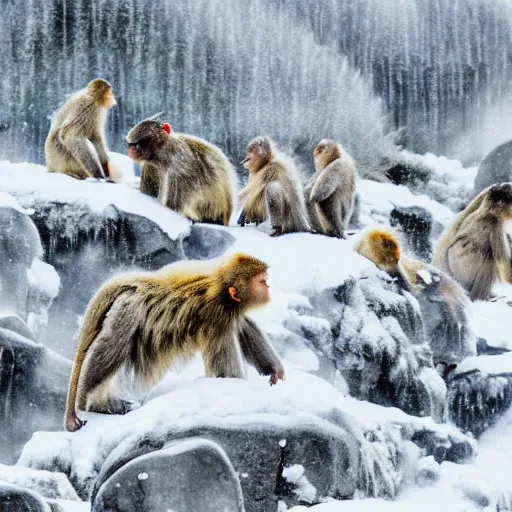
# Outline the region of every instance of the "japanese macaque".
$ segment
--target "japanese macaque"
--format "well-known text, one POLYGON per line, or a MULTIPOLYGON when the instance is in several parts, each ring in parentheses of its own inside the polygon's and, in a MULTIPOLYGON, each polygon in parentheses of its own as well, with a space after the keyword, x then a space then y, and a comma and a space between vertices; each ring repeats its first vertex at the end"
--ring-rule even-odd
POLYGON ((253 257, 239 253, 222 263, 210 268, 211 262, 180 262, 166 266, 157 271, 118 276, 105 284, 91 301, 86 312, 70 380, 64 426, 70 431, 78 430, 85 422, 78 418, 75 409, 106 413, 126 413, 126 402, 115 396, 115 376, 121 369, 133 374, 138 382, 148 385, 155 384, 175 361, 189 359, 198 351, 202 352, 207 376, 243 378, 245 374, 244 359, 255 367, 260 374, 269 375, 271 386, 284 377, 284 369, 279 357, 269 341, 252 320, 245 315, 253 309, 267 304, 270 298, 267 282, 267 264, 253 257))
POLYGON ((248 185, 239 192, 239 200, 243 209, 238 222, 242 227, 247 223, 261 223, 269 218, 273 231, 271 236, 278 236, 286 233, 306 231, 310 230, 303 194, 302 186, 293 161, 277 151, 274 143, 269 136, 261 136, 253 139, 249 144, 247 150, 247 155, 242 164, 249 173, 248 185))
POLYGON ((119 170, 109 159, 105 133, 108 111, 117 104, 111 84, 102 79, 95 79, 89 83, 87 87, 71 96, 58 111, 54 114, 49 134, 45 144, 45 152, 46 164, 49 172, 63 173, 78 179, 85 179, 91 177, 116 181, 120 175, 119 170))
POLYGON ((473 199, 463 212, 461 212, 453 224, 445 230, 441 237, 434 255, 434 264, 457 280, 468 292, 472 300, 487 300, 491 298, 493 284, 498 281, 512 284, 511 240, 505 229, 505 222, 512 219, 512 184, 508 182, 494 185, 486 189, 473 199))
POLYGON ((443 272, 431 265, 402 255, 400 243, 394 232, 383 229, 373 229, 364 235, 354 248, 358 253, 371 260, 377 267, 396 279, 397 284, 414 295, 419 302, 427 334, 433 353, 434 365, 440 364, 446 368, 451 369, 464 358, 476 354, 476 339, 471 327, 469 311, 470 301, 461 286, 443 272))
POLYGON ((235 206, 236 196, 236 179, 234 170, 224 153, 217 147, 199 138, 184 134, 174 133, 168 123, 161 124, 154 120, 145 120, 136 125, 127 135, 128 153, 131 158, 141 164, 141 191, 156 198, 164 205, 180 213, 193 221, 228 225, 235 206))
POLYGON ((315 147, 314 154, 316 172, 311 178, 305 188, 306 200, 312 224, 315 230, 322 234, 333 237, 343 238, 354 209, 354 205, 356 194, 356 168, 352 159, 341 145, 330 139, 324 139, 315 147))

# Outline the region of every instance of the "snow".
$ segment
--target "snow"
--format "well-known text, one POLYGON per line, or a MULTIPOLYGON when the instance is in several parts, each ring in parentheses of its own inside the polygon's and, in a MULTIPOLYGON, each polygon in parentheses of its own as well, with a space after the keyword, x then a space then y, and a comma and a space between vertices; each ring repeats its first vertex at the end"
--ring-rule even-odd
POLYGON ((26 213, 26 210, 20 206, 20 204, 10 195, 6 193, 2 192, 0 192, 0 207, 5 207, 14 209, 20 212, 21 213, 26 213))
POLYGON ((458 374, 468 373, 469 372, 478 370, 482 373, 490 375, 512 374, 512 352, 508 352, 500 355, 485 355, 469 357, 463 360, 457 367, 455 371, 458 374))
POLYGON ((12 195, 24 208, 31 209, 40 202, 71 203, 78 205, 88 206, 93 212, 100 213, 110 205, 126 212, 146 217, 154 222, 173 240, 183 233, 188 232, 191 223, 180 215, 163 206, 155 199, 144 195, 126 184, 114 184, 92 179, 81 181, 60 173, 48 173, 44 166, 28 163, 13 163, 5 161, 0 161, 0 192, 12 195))
POLYGON ((431 199, 425 195, 415 195, 405 186, 397 186, 392 184, 380 183, 368 180, 360 180, 356 186, 361 198, 361 219, 364 224, 369 225, 375 224, 375 221, 388 224, 389 220, 389 216, 394 207, 409 207, 416 206, 425 208, 431 213, 434 221, 444 226, 450 223, 455 216, 454 212, 447 207, 431 199))
POLYGON ((488 345, 497 348, 512 350, 512 308, 506 301, 498 300, 500 301, 490 302, 478 301, 471 304, 472 326, 477 337, 485 339, 488 345))
POLYGON ((54 267, 38 259, 35 258, 31 266, 27 271, 29 283, 34 286, 43 291, 49 298, 53 299, 57 297, 60 286, 60 278, 54 267))
POLYGON ((317 493, 316 489, 308 480, 305 475, 305 468, 301 465, 297 464, 292 466, 283 468, 282 477, 288 482, 295 485, 296 487, 293 491, 301 502, 312 504, 315 500, 317 493))

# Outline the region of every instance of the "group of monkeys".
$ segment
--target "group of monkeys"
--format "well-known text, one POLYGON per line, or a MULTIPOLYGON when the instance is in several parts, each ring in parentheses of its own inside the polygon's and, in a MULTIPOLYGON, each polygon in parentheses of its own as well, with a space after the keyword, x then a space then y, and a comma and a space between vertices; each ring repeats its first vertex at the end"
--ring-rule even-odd
MULTIPOLYGON (((156 383, 176 360, 190 357, 197 351, 202 352, 207 376, 243 378, 247 361, 261 374, 269 376, 271 385, 285 377, 283 365, 272 344, 246 313, 269 302, 267 264, 253 257, 239 253, 219 263, 199 262, 178 262, 156 271, 118 276, 107 282, 91 300, 86 312, 71 376, 65 418, 65 428, 74 432, 86 423, 77 416, 76 409, 107 413, 125 413, 131 405, 119 397, 115 389, 116 376, 121 369, 131 372, 134 379, 148 385, 156 383)), ((462 339, 469 328, 468 295, 473 300, 489 300, 495 281, 512 282, 511 241, 505 229, 506 222, 512 219, 512 183, 500 183, 487 188, 473 200, 441 237, 432 265, 403 256, 397 235, 386 229, 373 229, 363 235, 354 248, 416 297, 427 319, 425 323, 434 355, 444 352, 439 340, 462 339)), ((270 220, 274 236, 297 231, 312 231, 342 238, 354 207, 356 175, 354 162, 338 143, 323 139, 314 150, 316 171, 304 188, 292 162, 277 151, 272 140, 265 136, 252 139, 242 165, 249 171, 249 180, 238 196, 242 209, 237 223, 242 225, 270 220)), ((141 191, 194 221, 229 224, 235 211, 236 178, 233 168, 220 149, 199 138, 173 132, 169 124, 145 119, 127 134, 128 155, 141 165, 141 191)), ((90 177, 116 181, 120 173, 108 158, 105 134, 107 112, 116 102, 111 85, 103 79, 96 79, 70 98, 54 116, 44 151, 49 171, 66 173, 79 179, 90 177)), ((472 353, 469 348, 467 353, 454 354, 452 360, 459 360, 472 353)))
MULTIPOLYGON (((278 151, 269 136, 254 138, 248 145, 246 157, 242 163, 249 173, 248 185, 237 195, 242 209, 238 221, 240 225, 270 221, 274 236, 286 233, 312 230, 330 236, 343 237, 354 206, 356 173, 354 162, 338 143, 331 140, 322 140, 314 150, 316 171, 304 190, 293 161, 278 151)), ((126 138, 129 156, 141 166, 140 188, 143 193, 155 197, 164 205, 180 213, 193 221, 229 225, 236 210, 237 179, 235 171, 221 149, 202 139, 190 135, 173 132, 170 125, 151 120, 143 120, 130 130, 126 138)), ((79 179, 91 177, 115 182, 119 176, 119 171, 109 159, 105 135, 107 113, 116 103, 111 85, 103 79, 95 79, 87 87, 70 97, 54 116, 45 147, 46 162, 49 171, 64 173, 79 179)))

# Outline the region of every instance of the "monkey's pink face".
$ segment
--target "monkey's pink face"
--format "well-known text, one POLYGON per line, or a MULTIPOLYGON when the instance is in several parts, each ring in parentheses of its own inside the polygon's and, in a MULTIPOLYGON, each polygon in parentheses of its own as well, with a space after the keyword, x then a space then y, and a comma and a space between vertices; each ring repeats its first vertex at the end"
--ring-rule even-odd
POLYGON ((109 109, 117 105, 117 102, 114 94, 112 90, 108 90, 110 91, 107 91, 104 97, 104 102, 105 106, 109 109))
POLYGON ((270 291, 268 283, 268 272, 262 272, 251 279, 249 284, 254 305, 262 305, 267 304, 270 300, 270 291))

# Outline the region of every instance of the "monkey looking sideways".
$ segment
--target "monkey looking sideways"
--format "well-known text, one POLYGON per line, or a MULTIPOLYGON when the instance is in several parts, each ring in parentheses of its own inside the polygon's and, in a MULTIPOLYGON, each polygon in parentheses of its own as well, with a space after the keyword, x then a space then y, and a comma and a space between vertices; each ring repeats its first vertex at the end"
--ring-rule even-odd
POLYGON ((244 359, 255 367, 260 374, 269 375, 271 386, 284 377, 284 370, 279 357, 271 344, 253 321, 246 316, 247 312, 268 303, 270 299, 266 263, 240 252, 212 270, 207 270, 204 263, 194 262, 185 268, 179 263, 169 265, 155 272, 129 274, 115 278, 105 284, 91 301, 86 312, 70 379, 64 425, 70 432, 78 429, 86 423, 78 417, 75 409, 106 413, 124 413, 125 409, 123 401, 115 397, 113 385, 115 374, 122 368, 132 371, 136 379, 148 385, 155 384, 175 361, 190 358, 198 351, 202 352, 207 376, 244 378, 244 359))
POLYGON ((269 218, 273 230, 272 237, 291 232, 309 231, 310 229, 304 202, 302 186, 299 179, 293 162, 278 152, 273 141, 267 136, 261 136, 253 139, 249 144, 247 150, 247 155, 242 164, 249 172, 249 180, 247 186, 240 191, 239 198, 242 208, 242 212, 238 221, 242 227, 247 223, 260 223, 269 218))
POLYGON ((322 234, 333 237, 344 238, 344 234, 354 209, 354 205, 356 193, 356 170, 354 162, 341 145, 330 139, 324 139, 315 147, 314 154, 316 172, 311 178, 305 188, 306 200, 313 227, 322 234))
POLYGON ((373 229, 364 235, 354 248, 358 253, 372 261, 377 267, 396 279, 399 286, 413 294, 419 302, 433 356, 434 364, 442 364, 446 370, 451 369, 464 358, 476 354, 476 339, 470 326, 469 299, 461 286, 443 272, 428 264, 402 255, 398 238, 390 231, 382 229, 373 229))
POLYGON ((131 129, 126 138, 128 145, 128 155, 135 161, 141 164, 141 191, 146 194, 155 197, 164 205, 180 213, 193 221, 228 225, 235 206, 236 188, 235 172, 224 153, 217 147, 197 137, 173 132, 169 123, 162 124, 153 120, 144 120, 131 129))
POLYGON ((434 255, 434 264, 457 280, 468 292, 472 300, 490 300, 492 293, 492 286, 496 282, 512 283, 511 240, 505 229, 505 223, 512 219, 512 183, 507 182, 490 186, 473 199, 463 212, 461 212, 453 224, 445 230, 441 237, 434 255))
POLYGON ((86 88, 74 94, 64 104, 53 116, 51 127, 45 145, 45 152, 46 164, 49 172, 63 173, 78 179, 85 179, 91 177, 115 181, 119 175, 118 169, 109 159, 105 131, 108 111, 117 104, 111 84, 103 79, 95 79, 88 84, 86 88))

